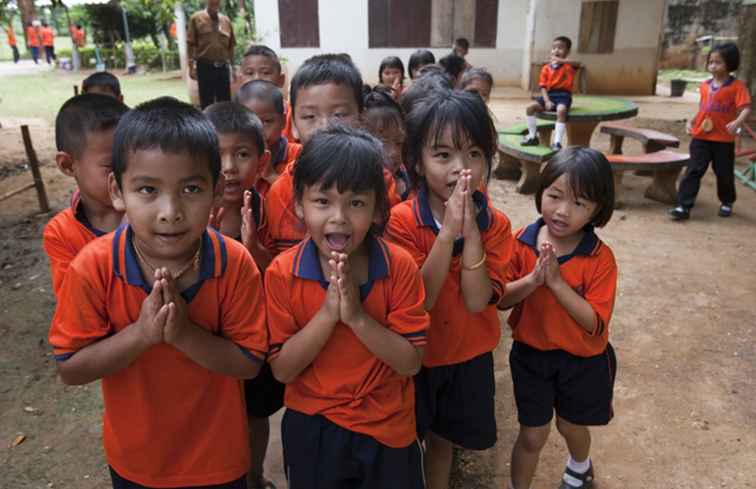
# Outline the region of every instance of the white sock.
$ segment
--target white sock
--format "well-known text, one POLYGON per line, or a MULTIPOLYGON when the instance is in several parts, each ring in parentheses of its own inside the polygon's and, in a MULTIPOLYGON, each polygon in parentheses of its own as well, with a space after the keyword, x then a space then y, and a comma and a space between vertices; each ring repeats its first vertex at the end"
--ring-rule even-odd
POLYGON ((578 462, 574 460, 571 456, 568 457, 567 466, 568 468, 573 471, 580 474, 587 472, 590 467, 591 462, 589 456, 584 462, 578 462))
POLYGON ((566 131, 566 123, 562 122, 557 122, 555 126, 555 130, 554 143, 561 143, 566 131))
POLYGON ((533 115, 528 115, 526 118, 527 122, 528 132, 528 138, 532 138, 536 137, 537 127, 537 120, 535 116, 533 115))

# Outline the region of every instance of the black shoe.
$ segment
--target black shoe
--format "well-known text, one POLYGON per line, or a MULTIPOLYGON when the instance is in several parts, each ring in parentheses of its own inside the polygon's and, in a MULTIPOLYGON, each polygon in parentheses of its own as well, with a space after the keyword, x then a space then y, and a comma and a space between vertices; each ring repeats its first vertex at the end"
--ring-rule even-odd
POLYGON ((530 137, 526 135, 522 140, 520 144, 522 145, 520 146, 538 146, 540 143, 538 137, 530 137))
POLYGON ((673 220, 678 221, 686 220, 690 218, 690 211, 680 206, 669 210, 669 213, 673 220))
POLYGON ((733 210, 731 205, 726 205, 724 204, 720 206, 718 214, 721 217, 730 217, 732 214, 733 210))
POLYGON ((592 488, 594 477, 594 473, 592 463, 591 463, 587 471, 582 474, 576 472, 567 467, 566 467, 560 484, 559 489, 588 489, 592 488), (569 482, 580 482, 579 487, 569 482))
POLYGON ((561 143, 557 142, 556 142, 552 144, 550 148, 554 151, 559 151, 563 148, 562 147, 561 143))

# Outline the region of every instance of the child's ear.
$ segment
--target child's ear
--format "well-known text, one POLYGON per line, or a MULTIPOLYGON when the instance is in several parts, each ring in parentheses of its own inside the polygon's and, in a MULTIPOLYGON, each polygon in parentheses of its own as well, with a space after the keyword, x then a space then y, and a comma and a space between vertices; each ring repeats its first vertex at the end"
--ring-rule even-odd
POLYGON ((296 198, 295 201, 295 213, 297 217, 300 221, 303 221, 304 219, 303 207, 300 199, 296 198))
POLYGON ((279 76, 278 80, 276 84, 279 87, 277 88, 283 89, 284 86, 286 81, 286 76, 284 73, 280 73, 279 76))
POLYGON ((74 159, 69 153, 62 151, 58 151, 55 156, 56 165, 61 172, 67 176, 74 177, 74 159))
POLYGON ((110 171, 108 178, 108 183, 109 193, 114 209, 119 212, 125 212, 125 203, 123 198, 122 191, 117 182, 114 173, 110 171))
POLYGON ((121 94, 116 97, 119 102, 122 103, 123 103, 124 98, 122 94, 121 94))

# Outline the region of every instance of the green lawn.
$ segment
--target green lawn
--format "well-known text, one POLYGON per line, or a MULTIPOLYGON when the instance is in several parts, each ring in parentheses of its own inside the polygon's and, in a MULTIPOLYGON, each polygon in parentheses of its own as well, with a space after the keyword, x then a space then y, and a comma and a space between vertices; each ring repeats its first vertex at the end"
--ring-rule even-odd
MULTIPOLYGON (((52 123, 60 106, 73 95, 73 86, 80 83, 87 73, 74 74, 69 72, 53 71, 35 75, 13 76, 0 78, 0 113, 7 117, 37 117, 45 119, 52 123)), ((139 75, 119 76, 126 105, 133 106, 144 101, 165 95, 172 96, 185 101, 189 100, 185 82, 179 77, 178 72, 139 75)))

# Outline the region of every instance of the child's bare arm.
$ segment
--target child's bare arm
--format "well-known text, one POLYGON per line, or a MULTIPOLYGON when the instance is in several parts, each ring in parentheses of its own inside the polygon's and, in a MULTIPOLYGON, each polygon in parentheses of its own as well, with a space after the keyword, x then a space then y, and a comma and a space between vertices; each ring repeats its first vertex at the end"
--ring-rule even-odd
POLYGON ((514 306, 522 301, 540 286, 544 284, 545 279, 543 261, 543 255, 540 255, 533 270, 528 274, 521 278, 507 284, 504 290, 502 297, 497 306, 500 309, 507 309, 514 306))
POLYGON ((483 311, 489 304, 493 293, 493 289, 485 262, 485 252, 480 233, 475 224, 475 229, 471 236, 465 236, 465 242, 462 254, 461 288, 465 307, 471 312, 475 313, 483 311))
POLYGON ((734 134, 736 133, 737 129, 741 127, 743 123, 747 120, 751 112, 751 107, 746 107, 741 109, 736 119, 728 124, 727 125, 727 129, 729 133, 734 134))
POLYGON ((168 308, 163 302, 161 281, 156 281, 150 294, 142 304, 139 318, 136 322, 117 333, 96 342, 78 351, 72 356, 66 360, 58 362, 58 370, 62 381, 69 385, 82 385, 116 373, 132 364, 142 353, 151 347, 163 341, 163 332, 168 314, 168 308))

